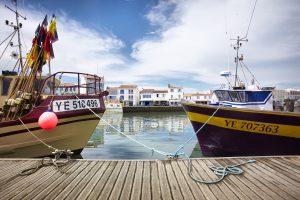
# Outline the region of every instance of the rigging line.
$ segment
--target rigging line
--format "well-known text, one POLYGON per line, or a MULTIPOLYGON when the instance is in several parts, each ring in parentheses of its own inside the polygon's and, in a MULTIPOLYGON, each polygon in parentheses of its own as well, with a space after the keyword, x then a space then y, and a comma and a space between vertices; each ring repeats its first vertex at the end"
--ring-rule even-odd
POLYGON ((244 62, 241 61, 240 63, 244 66, 251 75, 256 82, 260 85, 262 85, 260 83, 251 72, 247 66, 246 66, 244 62))
POLYGON ((0 57, 0 61, 1 59, 4 54, 6 50, 13 38, 16 33, 16 30, 8 43, 0 57))
POLYGON ((24 45, 27 53, 28 50, 27 47, 24 36, 22 31, 20 30, 22 37, 24 41, 24 45))
MULTIPOLYGON (((90 111, 102 121, 109 126, 115 130, 122 135, 133 141, 150 150, 153 152, 156 152, 162 155, 167 156, 170 154, 162 151, 157 150, 146 145, 127 135, 110 124, 105 120, 93 111, 91 108, 87 107, 90 111)), ((75 96, 76 98, 80 100, 81 100, 76 94, 75 96)))
POLYGON ((1 42, 0 46, 9 38, 17 31, 15 29, 10 35, 1 42))
MULTIPOLYGON (((244 77, 246 81, 247 87, 248 85, 248 81, 244 71, 243 67, 242 67, 241 67, 244 77)), ((242 66, 241 63, 241 61, 239 61, 240 65, 242 66)))
POLYGON ((253 8, 251 16, 247 30, 246 35, 244 38, 247 38, 250 27, 254 13, 256 7, 257 1, 258 0, 256 0, 253 8))

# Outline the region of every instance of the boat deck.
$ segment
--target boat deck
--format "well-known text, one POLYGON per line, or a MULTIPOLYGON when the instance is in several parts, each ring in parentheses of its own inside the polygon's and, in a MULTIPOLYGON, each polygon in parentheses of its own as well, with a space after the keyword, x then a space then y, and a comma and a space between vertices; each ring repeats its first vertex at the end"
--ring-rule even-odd
MULTIPOLYGON (((0 159, 0 199, 105 199, 198 199, 287 199, 300 199, 300 156, 284 156, 282 157, 254 157, 257 162, 240 166, 245 172, 240 175, 229 175, 220 183, 208 185, 197 183, 190 178, 188 173, 186 160, 161 160, 141 161, 137 160, 133 161, 125 160, 116 161, 102 160, 73 160, 70 162, 59 171, 53 166, 43 167, 31 175, 21 176, 18 174, 23 170, 38 165, 41 160, 37 159, 0 159)), ((207 166, 216 165, 238 164, 251 158, 204 158, 202 159, 191 159, 194 167, 193 174, 205 180, 211 180, 217 178, 207 166)))

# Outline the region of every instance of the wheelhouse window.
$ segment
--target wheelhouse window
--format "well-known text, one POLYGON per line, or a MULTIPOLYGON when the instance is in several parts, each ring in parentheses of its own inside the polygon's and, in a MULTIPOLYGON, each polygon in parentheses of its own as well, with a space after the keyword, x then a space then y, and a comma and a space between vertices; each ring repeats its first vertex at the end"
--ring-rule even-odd
POLYGON ((235 92, 231 91, 230 94, 230 95, 232 99, 232 101, 236 102, 240 102, 241 101, 239 97, 238 92, 233 91, 235 92))
POLYGON ((246 97, 245 92, 239 92, 239 94, 241 102, 246 102, 246 97))
POLYGON ((220 91, 215 91, 215 93, 217 97, 219 100, 220 101, 230 101, 231 100, 229 95, 228 92, 229 91, 225 91, 219 90, 220 91))

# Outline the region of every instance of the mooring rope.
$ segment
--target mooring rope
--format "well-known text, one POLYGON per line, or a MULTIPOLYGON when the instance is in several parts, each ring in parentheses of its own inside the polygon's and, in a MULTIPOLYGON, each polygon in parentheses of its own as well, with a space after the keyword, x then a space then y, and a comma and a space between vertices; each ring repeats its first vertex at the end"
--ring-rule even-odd
MULTIPOLYGON (((55 151, 60 149, 57 149, 49 145, 43 141, 37 136, 30 131, 30 130, 24 123, 21 119, 22 118, 18 118, 19 120, 29 133, 35 138, 43 144, 50 149, 54 150, 55 151)), ((62 151, 61 149, 60 151, 62 151)))
MULTIPOLYGON (((220 109, 221 105, 219 104, 218 108, 214 111, 212 115, 206 120, 204 124, 202 124, 202 125, 188 140, 181 145, 179 147, 174 153, 169 156, 174 157, 179 157, 177 156, 182 155, 185 153, 183 152, 180 154, 178 154, 179 151, 184 148, 184 146, 194 138, 206 125, 218 111, 220 109)), ((184 107, 183 108, 186 113, 187 113, 184 107)), ((191 124, 191 121, 190 122, 191 124)))
MULTIPOLYGON (((219 106, 214 112, 207 120, 195 133, 192 137, 191 137, 176 150, 175 153, 167 153, 163 151, 158 150, 154 148, 152 148, 133 138, 127 135, 121 131, 110 124, 96 113, 90 108, 88 106, 87 108, 96 116, 107 125, 114 129, 115 130, 119 133, 136 143, 152 151, 168 157, 171 158, 178 158, 179 155, 183 155, 185 153, 178 154, 179 151, 184 148, 185 145, 189 142, 190 142, 193 137, 195 137, 199 131, 201 131, 204 126, 210 121, 212 117, 216 114, 220 107, 220 104, 219 106)), ((81 100, 76 94, 75 96, 77 99, 81 100)))
MULTIPOLYGON (((90 111, 102 121, 109 126, 115 130, 122 135, 142 146, 152 151, 153 152, 159 153, 160 154, 166 156, 168 155, 168 153, 158 150, 154 148, 152 148, 133 138, 127 135, 121 131, 110 124, 96 113, 91 109, 92 108, 87 107, 90 111)), ((75 96, 77 99, 81 100, 76 94, 75 96)))
POLYGON ((239 164, 233 165, 226 165, 225 167, 221 166, 215 167, 217 166, 209 166, 209 169, 211 169, 215 175, 219 176, 219 178, 215 180, 209 181, 200 179, 195 177, 196 176, 192 174, 193 167, 192 163, 192 159, 191 159, 186 155, 188 162, 188 172, 190 177, 195 181, 199 183, 208 184, 214 184, 222 181, 227 175, 231 174, 238 175, 244 173, 244 170, 243 170, 237 166, 240 166, 246 164, 253 163, 257 161, 255 160, 250 160, 243 162, 239 164))

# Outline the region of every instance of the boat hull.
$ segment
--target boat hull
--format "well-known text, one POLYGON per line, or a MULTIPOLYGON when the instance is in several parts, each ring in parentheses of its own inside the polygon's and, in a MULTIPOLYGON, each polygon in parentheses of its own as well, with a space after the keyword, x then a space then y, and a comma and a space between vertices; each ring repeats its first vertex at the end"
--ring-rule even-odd
MULTIPOLYGON (((45 100, 41 105, 36 107, 33 111, 21 118, 25 125, 25 127, 18 119, 10 121, 2 122, 0 124, 0 157, 5 158, 18 158, 39 157, 51 155, 54 149, 49 148, 44 144, 41 141, 53 147, 53 148, 62 150, 69 149, 78 153, 85 147, 94 130, 99 122, 105 110, 105 108, 102 96, 85 97, 84 95, 79 98, 99 99, 100 104, 98 108, 93 108, 93 110, 98 116, 92 113, 89 109, 71 110, 72 111, 57 112, 56 114, 58 118, 58 123, 56 127, 50 130, 43 130, 38 124, 38 119, 41 114, 47 110, 47 106, 52 101, 51 98, 45 100), (39 140, 35 138, 32 134, 39 138, 39 140), (27 127, 30 131, 30 132, 25 128, 27 127)), ((75 97, 61 96, 55 99, 63 101, 73 99, 75 97)))
POLYGON ((215 111, 217 112, 199 132, 197 136, 202 152, 204 156, 253 156, 276 155, 300 155, 300 115, 296 114, 277 112, 247 110, 243 109, 227 108, 220 107, 218 111, 216 106, 211 106, 192 104, 183 104, 185 110, 196 133, 215 111))

